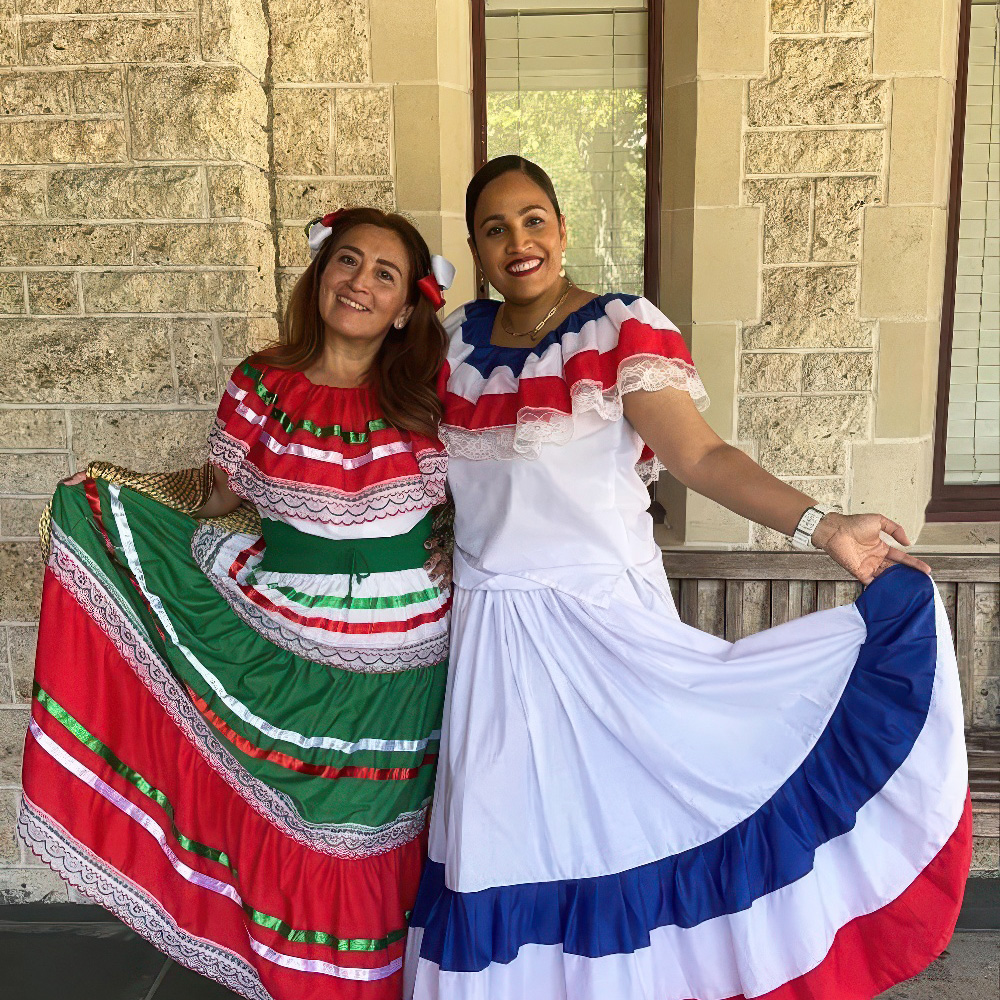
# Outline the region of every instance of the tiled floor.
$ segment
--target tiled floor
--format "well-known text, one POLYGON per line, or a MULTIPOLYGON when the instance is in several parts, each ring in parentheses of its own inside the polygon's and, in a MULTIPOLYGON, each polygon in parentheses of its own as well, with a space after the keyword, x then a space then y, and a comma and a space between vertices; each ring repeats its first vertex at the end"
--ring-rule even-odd
MULTIPOLYGON (((14 919, 13 908, 0 909, 0 999, 5 1000, 232 1000, 237 996, 217 984, 171 962, 99 908, 57 905, 22 911, 22 919, 14 919)), ((1000 930, 959 930, 946 953, 920 977, 883 994, 882 1000, 997 1000, 1000 975, 1000 930)), ((967 902, 977 904, 963 912, 963 923, 979 923, 996 928, 1000 901, 1000 880, 977 880, 975 890, 967 895, 967 902)))

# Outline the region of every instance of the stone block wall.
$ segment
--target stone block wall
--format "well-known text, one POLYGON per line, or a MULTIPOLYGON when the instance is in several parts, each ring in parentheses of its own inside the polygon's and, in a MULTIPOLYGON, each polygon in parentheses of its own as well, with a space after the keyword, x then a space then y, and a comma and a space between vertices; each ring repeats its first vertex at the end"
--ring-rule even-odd
MULTIPOLYGON (((382 5, 376 17, 365 0, 0 0, 0 903, 66 899, 65 884, 24 854, 14 835, 21 752, 27 721, 42 570, 36 532, 37 519, 57 480, 99 458, 146 470, 201 464, 208 426, 231 366, 276 335, 276 312, 308 258, 302 226, 310 219, 344 203, 366 203, 408 211, 432 244, 464 262, 453 213, 444 222, 440 194, 472 172, 469 81, 458 76, 439 101, 438 66, 449 81, 469 54, 457 34, 468 6, 458 0, 382 5), (436 186, 439 200, 397 197, 395 147, 438 150, 434 159, 407 163, 424 187, 436 186), (415 113, 393 118, 397 100, 430 74, 433 81, 434 118, 415 113)), ((469 297, 470 275, 453 294, 469 297)))

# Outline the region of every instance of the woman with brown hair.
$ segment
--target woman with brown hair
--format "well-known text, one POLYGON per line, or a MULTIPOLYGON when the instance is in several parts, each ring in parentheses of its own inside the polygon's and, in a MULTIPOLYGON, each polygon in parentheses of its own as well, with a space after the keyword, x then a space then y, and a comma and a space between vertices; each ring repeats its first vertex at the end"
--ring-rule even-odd
POLYGON ((441 410, 435 387, 446 339, 436 313, 449 278, 412 225, 398 215, 356 207, 327 215, 308 230, 313 260, 292 291, 281 343, 248 358, 231 373, 211 434, 208 466, 189 475, 140 476, 100 465, 58 487, 53 500, 30 731, 27 737, 20 833, 34 852, 89 898, 111 910, 171 957, 248 997, 280 1000, 397 999, 401 955, 424 852, 423 833, 433 781, 445 680, 449 595, 430 578, 426 547, 433 508, 444 501, 445 453, 435 434, 441 410))

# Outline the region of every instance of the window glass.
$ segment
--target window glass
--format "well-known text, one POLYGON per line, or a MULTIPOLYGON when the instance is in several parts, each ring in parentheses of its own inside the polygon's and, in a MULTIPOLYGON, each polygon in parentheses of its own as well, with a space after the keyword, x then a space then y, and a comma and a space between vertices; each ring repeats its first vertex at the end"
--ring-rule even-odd
POLYGON ((621 291, 642 295, 644 246, 647 49, 647 18, 645 2, 618 7, 594 0, 486 0, 487 150, 489 158, 515 152, 541 164, 553 178, 568 225, 567 272, 578 285, 598 292, 621 291))
POLYGON ((956 287, 945 460, 945 485, 1000 484, 1000 65, 998 35, 999 3, 991 2, 972 4, 956 287))

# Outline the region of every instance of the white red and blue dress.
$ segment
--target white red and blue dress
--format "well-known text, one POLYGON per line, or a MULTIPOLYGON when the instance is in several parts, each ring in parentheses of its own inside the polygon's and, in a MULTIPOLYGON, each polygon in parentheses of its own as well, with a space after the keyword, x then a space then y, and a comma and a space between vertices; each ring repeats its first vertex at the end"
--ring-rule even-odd
POLYGON ((406 970, 408 994, 420 1000, 715 1000, 753 996, 778 1000, 865 1000, 920 971, 945 948, 954 927, 969 866, 971 833, 959 684, 947 619, 931 579, 905 567, 887 570, 852 605, 821 611, 730 644, 679 621, 649 518, 643 477, 655 474, 655 462, 621 412, 624 392, 675 387, 706 403, 704 390, 678 331, 647 300, 606 294, 583 306, 531 349, 496 347, 489 342, 498 302, 474 301, 451 316, 443 431, 456 510, 455 591, 450 675, 427 866, 412 918, 406 970))

